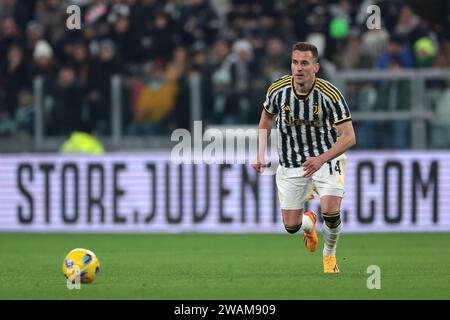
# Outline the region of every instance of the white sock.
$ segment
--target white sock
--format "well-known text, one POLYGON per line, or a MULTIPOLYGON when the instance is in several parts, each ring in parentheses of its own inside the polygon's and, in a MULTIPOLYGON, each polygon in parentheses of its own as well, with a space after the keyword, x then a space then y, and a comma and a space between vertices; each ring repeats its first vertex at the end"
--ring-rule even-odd
POLYGON ((301 230, 306 231, 306 232, 310 232, 312 229, 312 221, 310 217, 304 214, 302 216, 302 223, 300 231, 301 230))
POLYGON ((323 256, 335 256, 336 254, 337 240, 338 242, 339 237, 342 227, 342 220, 341 223, 336 228, 330 229, 324 222, 323 225, 324 245, 323 252, 323 256))

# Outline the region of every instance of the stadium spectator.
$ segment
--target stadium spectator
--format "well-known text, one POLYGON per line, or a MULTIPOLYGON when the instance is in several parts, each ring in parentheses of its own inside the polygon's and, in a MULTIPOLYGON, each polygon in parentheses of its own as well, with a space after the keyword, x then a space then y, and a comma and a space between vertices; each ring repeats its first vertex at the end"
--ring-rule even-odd
POLYGON ((201 42, 209 47, 213 42, 217 34, 220 23, 217 15, 212 8, 209 1, 205 0, 191 0, 183 3, 181 7, 179 18, 181 29, 188 32, 181 33, 186 37, 187 42, 181 42, 185 45, 191 45, 197 42, 201 42))
POLYGON ((228 42, 224 39, 219 39, 214 42, 209 59, 209 63, 213 69, 214 70, 223 69, 221 68, 226 68, 225 64, 227 63, 227 57, 229 56, 230 52, 230 47, 228 42))
POLYGON ((18 99, 18 106, 16 110, 15 118, 16 128, 16 132, 17 136, 21 137, 31 137, 34 132, 34 113, 35 111, 33 101, 33 95, 30 89, 24 89, 19 92, 18 99))
POLYGON ((0 0, 0 19, 3 17, 9 16, 13 17, 16 24, 22 31, 26 29, 27 23, 33 19, 35 12, 36 0, 0 0))
POLYGON ((89 118, 95 126, 97 132, 104 134, 109 134, 111 131, 110 125, 111 113, 111 80, 114 75, 124 73, 121 62, 116 55, 114 43, 109 39, 104 39, 99 42, 99 49, 98 56, 93 60, 86 87, 87 93, 87 101, 89 118))
POLYGON ((261 68, 264 78, 268 82, 264 85, 268 85, 277 79, 289 73, 290 57, 286 52, 284 44, 281 38, 277 37, 270 37, 266 43, 266 49, 264 57, 261 68))
POLYGON ((386 47, 389 37, 389 33, 386 29, 382 28, 381 29, 369 30, 365 31, 361 36, 362 52, 365 55, 369 58, 370 64, 371 67, 375 67, 382 54, 386 51, 386 47))
POLYGON ((419 68, 426 67, 432 67, 433 64, 436 57, 436 51, 435 47, 433 43, 429 38, 425 37, 420 37, 414 44, 414 50, 415 66, 419 68))
POLYGON ((173 31, 170 24, 169 18, 165 12, 160 11, 155 14, 153 23, 151 25, 146 35, 144 35, 148 37, 149 44, 146 49, 147 51, 144 57, 152 60, 159 59, 167 59, 167 57, 170 57, 175 47, 173 37, 174 32, 173 31))
POLYGON ((380 69, 388 69, 392 59, 400 60, 401 64, 404 68, 412 68, 414 65, 414 61, 412 53, 408 46, 403 43, 402 39, 399 35, 395 34, 391 34, 389 38, 387 46, 386 51, 382 53, 375 66, 380 69))
POLYGON ((111 25, 111 38, 114 42, 116 46, 118 55, 121 60, 128 62, 135 62, 139 56, 139 52, 140 50, 135 37, 135 30, 131 29, 129 14, 129 8, 126 6, 120 6, 108 16, 108 20, 111 25))
POLYGON ((65 28, 66 22, 66 4, 61 0, 38 0, 36 4, 36 10, 35 15, 36 19, 44 28, 48 34, 48 40, 53 44, 58 43, 64 36, 67 29, 65 28))
POLYGON ((236 95, 238 103, 237 112, 238 123, 252 123, 250 118, 256 114, 252 108, 251 102, 252 86, 252 77, 257 71, 255 63, 253 59, 253 48, 250 42, 244 39, 237 39, 232 46, 232 52, 230 58, 230 71, 233 88, 233 94, 236 95))
POLYGON ((82 87, 86 87, 91 72, 90 67, 91 69, 91 59, 88 47, 84 40, 80 38, 80 40, 73 42, 72 45, 68 62, 76 72, 77 81, 82 87))
POLYGON ((31 61, 33 58, 33 52, 36 45, 40 40, 44 40, 44 28, 42 25, 35 21, 30 21, 27 25, 26 30, 24 47, 27 60, 31 61))
POLYGON ((0 57, 6 57, 9 48, 12 44, 16 44, 21 42, 22 36, 22 32, 18 27, 15 21, 12 16, 8 16, 1 20, 0 21, 0 57))
POLYGON ((13 16, 15 11, 16 5, 16 1, 14 0, 1 0, 0 3, 0 19, 5 17, 12 16, 13 16))
POLYGON ((351 30, 347 39, 346 46, 344 50, 342 50, 342 54, 339 54, 336 62, 336 66, 340 69, 352 69, 371 68, 372 66, 370 58, 362 49, 362 45, 359 32, 356 30, 351 30))
POLYGON ((45 116, 46 120, 45 127, 45 132, 50 135, 67 135, 81 126, 82 121, 83 103, 83 90, 79 85, 76 78, 76 70, 68 66, 64 66, 58 71, 56 82, 52 84, 49 92, 45 99, 45 116))
POLYGON ((164 60, 157 60, 152 64, 147 64, 144 69, 144 82, 137 80, 132 85, 133 115, 135 123, 129 127, 129 132, 133 134, 145 134, 152 135, 165 133, 164 122, 169 120, 168 117, 173 112, 179 88, 178 89, 177 73, 170 65, 168 69, 164 60))
MULTIPOLYGON (((262 31, 255 30, 248 34, 246 38, 250 43, 253 49, 254 58, 254 62, 258 69, 258 73, 255 81, 259 81, 260 76, 262 73, 262 71, 259 71, 262 65, 263 60, 265 55, 266 47, 268 39, 273 38, 278 38, 280 37, 275 35, 271 36, 263 35, 262 31)), ((264 87, 265 83, 260 84, 264 87)), ((284 45, 283 39, 281 40, 283 45, 284 45)))
POLYGON ((176 98, 175 107, 175 111, 174 122, 172 122, 173 128, 167 128, 171 131, 177 128, 181 128, 190 129, 191 125, 190 102, 190 96, 189 75, 190 67, 189 50, 183 46, 178 46, 173 53, 173 57, 169 64, 172 69, 176 72, 178 80, 178 84, 179 92, 176 98))
POLYGON ((212 107, 208 114, 208 121, 211 123, 216 124, 235 125, 238 121, 237 115, 239 114, 237 109, 238 103, 235 96, 232 91, 231 80, 231 74, 224 69, 218 69, 214 74, 212 79, 213 83, 213 96, 212 107))
MULTIPOLYGON (((208 62, 208 58, 207 53, 202 43, 197 43, 197 47, 196 45, 191 52, 191 61, 192 59, 190 74, 200 76, 200 93, 202 118, 207 116, 209 108, 210 109, 212 98, 213 98, 211 94, 212 88, 212 68, 208 62)), ((191 119, 194 120, 203 120, 201 119, 191 119)))
POLYGON ((14 118, 18 103, 18 96, 21 89, 31 87, 31 80, 25 60, 23 49, 18 45, 14 44, 9 47, 7 53, 6 60, 2 62, 0 76, 0 88, 2 89, 0 92, 0 113, 2 113, 5 120, 14 118))
POLYGON ((421 21, 420 17, 416 14, 410 4, 406 3, 401 7, 395 28, 393 29, 393 33, 401 37, 406 44, 410 45, 420 36, 421 32, 421 21))
MULTIPOLYGON (((382 82, 379 88, 377 96, 377 104, 375 109, 381 111, 393 112, 400 111, 407 111, 411 110, 411 103, 410 99, 411 93, 411 87, 409 81, 392 79, 387 81, 382 82)), ((410 127, 409 120, 392 120, 381 124, 381 128, 379 131, 383 138, 379 139, 381 148, 404 149, 410 147, 410 127)), ((403 67, 401 58, 394 56, 389 60, 389 70, 394 72, 402 69, 403 67)))
POLYGON ((328 28, 329 35, 326 48, 326 55, 330 57, 330 59, 333 63, 338 64, 339 60, 339 56, 344 52, 349 34, 349 22, 345 18, 339 17, 333 17, 330 22, 328 28))
POLYGON ((33 76, 42 76, 47 80, 51 78, 54 74, 56 68, 55 64, 55 60, 53 58, 53 50, 49 44, 44 40, 39 40, 34 47, 33 56, 32 72, 33 76))
POLYGON ((186 47, 180 46, 174 50, 172 59, 170 62, 170 64, 173 69, 176 73, 178 78, 185 78, 187 75, 189 71, 190 66, 189 51, 186 47))
POLYGON ((70 134, 70 137, 61 145, 59 149, 61 153, 70 154, 77 153, 96 155, 100 155, 104 153, 104 148, 101 142, 95 135, 93 131, 93 127, 91 123, 86 121, 83 121, 78 129, 70 134))

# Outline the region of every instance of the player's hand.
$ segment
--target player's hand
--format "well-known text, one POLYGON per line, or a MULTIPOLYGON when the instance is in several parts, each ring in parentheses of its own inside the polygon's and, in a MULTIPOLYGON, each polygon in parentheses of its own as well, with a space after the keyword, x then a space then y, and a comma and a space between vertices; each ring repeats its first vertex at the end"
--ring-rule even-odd
POLYGON ((265 166, 266 165, 262 162, 258 160, 255 161, 255 162, 250 165, 259 173, 263 173, 265 166))
POLYGON ((320 157, 310 157, 303 165, 304 171, 305 171, 303 176, 306 177, 308 177, 315 173, 318 169, 319 170, 324 163, 320 157))

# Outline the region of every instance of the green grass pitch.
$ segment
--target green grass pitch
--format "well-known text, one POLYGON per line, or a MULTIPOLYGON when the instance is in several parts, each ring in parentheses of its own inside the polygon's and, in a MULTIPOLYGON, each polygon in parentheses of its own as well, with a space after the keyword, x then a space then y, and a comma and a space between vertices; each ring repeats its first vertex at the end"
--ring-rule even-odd
POLYGON ((338 245, 338 261, 341 270, 341 274, 323 274, 321 250, 323 244, 321 235, 318 249, 314 254, 306 251, 301 234, 257 234, 253 235, 203 234, 115 234, 0 234, 0 299, 277 299, 450 299, 450 234, 343 234, 338 245), (76 247, 83 247, 93 250, 99 258, 101 265, 100 273, 95 283, 82 285, 80 290, 69 290, 61 270, 63 258, 67 252, 76 247), (381 289, 369 290, 366 285, 369 275, 366 268, 370 265, 378 265, 381 270, 381 289))

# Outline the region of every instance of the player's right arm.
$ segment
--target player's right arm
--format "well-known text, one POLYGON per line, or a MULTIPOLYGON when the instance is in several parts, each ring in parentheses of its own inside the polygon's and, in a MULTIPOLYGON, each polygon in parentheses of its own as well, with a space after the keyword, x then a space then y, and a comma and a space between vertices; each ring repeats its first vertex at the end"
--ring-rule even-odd
POLYGON ((257 171, 261 173, 264 171, 265 161, 265 155, 267 144, 268 138, 270 135, 273 123, 273 115, 269 114, 266 110, 262 110, 258 128, 258 150, 257 157, 256 161, 251 166, 257 171))
POLYGON ((267 145, 268 138, 270 135, 273 123, 273 118, 278 112, 278 108, 274 102, 274 93, 284 82, 288 81, 286 76, 276 81, 268 88, 263 107, 258 127, 258 146, 257 159, 252 165, 253 168, 260 173, 264 172, 265 162, 265 153, 267 145))

